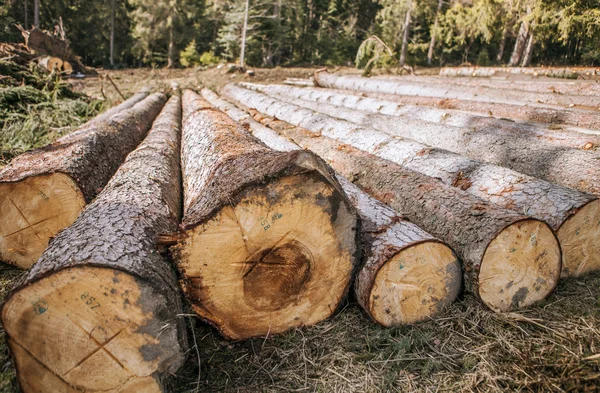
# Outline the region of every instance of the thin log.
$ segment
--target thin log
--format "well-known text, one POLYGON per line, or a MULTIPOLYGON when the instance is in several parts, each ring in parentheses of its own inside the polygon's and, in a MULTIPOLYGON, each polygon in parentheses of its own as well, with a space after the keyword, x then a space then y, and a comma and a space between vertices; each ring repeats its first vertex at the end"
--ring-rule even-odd
POLYGON ((554 288, 559 278, 561 266, 560 248, 551 228, 542 222, 493 205, 433 178, 414 172, 396 164, 282 121, 256 113, 255 119, 286 136, 304 148, 310 149, 330 163, 334 169, 376 198, 402 213, 411 221, 431 234, 447 242, 457 253, 463 262, 464 277, 466 289, 478 296, 484 304, 494 311, 506 311, 529 306, 545 298, 554 288))
POLYGON ((186 341, 185 323, 178 315, 183 311, 174 268, 158 251, 155 240, 159 233, 176 231, 180 216, 179 149, 181 111, 179 97, 172 97, 156 120, 148 136, 136 150, 131 153, 104 190, 82 213, 73 225, 59 233, 19 286, 10 294, 2 309, 2 320, 15 361, 19 383, 23 392, 157 392, 164 392, 164 380, 177 371, 185 359, 186 341))
POLYGON ((17 157, 0 172, 0 259, 21 268, 29 268, 40 256, 48 244, 49 239, 55 236, 57 232, 73 223, 83 209, 102 189, 125 158, 143 138, 165 102, 164 94, 154 94, 129 109, 118 113, 107 120, 89 122, 74 133, 66 136, 42 148, 25 153, 17 157))
POLYGON ((496 89, 477 87, 466 87, 448 89, 447 87, 421 83, 409 83, 401 80, 386 78, 362 78, 358 76, 350 75, 341 76, 324 72, 317 72, 314 77, 317 86, 324 87, 363 91, 417 96, 438 97, 450 99, 455 99, 523 105, 527 103, 531 105, 540 104, 551 104, 566 107, 573 105, 600 106, 600 98, 588 96, 568 95, 558 95, 550 93, 542 93, 512 90, 506 91, 500 91, 496 89))
POLYGON ((185 90, 183 97, 182 169, 184 190, 184 215, 181 227, 184 234, 174 250, 183 275, 182 286, 197 314, 212 324, 227 338, 238 339, 280 333, 299 326, 314 324, 332 315, 347 293, 356 260, 357 215, 328 166, 313 154, 303 151, 278 152, 268 148, 225 114, 212 106, 195 93, 185 90))
MULTIPOLYGON (((337 179, 361 217, 361 234, 362 264, 354 284, 354 289, 359 303, 371 318, 384 326, 396 326, 414 323, 433 318, 455 299, 461 287, 462 279, 461 266, 454 253, 450 248, 412 223, 406 220, 397 212, 371 197, 363 191, 338 174, 337 179)), ((249 126, 252 133, 273 149, 287 151, 299 149, 297 145, 268 128, 250 118, 249 126)), ((249 115, 232 104, 220 98, 210 90, 204 89, 201 93, 207 100, 239 121, 249 115)))
POLYGON ((294 98, 303 100, 301 105, 317 110, 321 104, 339 106, 360 111, 361 112, 351 112, 359 115, 364 112, 373 113, 423 121, 457 127, 468 128, 470 132, 486 132, 509 136, 518 139, 522 139, 527 143, 536 143, 540 141, 548 144, 590 150, 600 146, 600 130, 596 136, 593 130, 584 130, 574 127, 563 127, 559 130, 551 129, 541 124, 518 122, 502 119, 491 118, 486 116, 467 113, 462 111, 432 108, 423 108, 412 105, 400 105, 396 102, 350 94, 343 91, 321 88, 299 88, 280 85, 262 85, 250 83, 240 83, 241 86, 267 94, 274 97, 281 97, 285 99, 294 98), (320 103, 316 106, 304 101, 311 101, 320 103))
POLYGON ((600 269, 600 201, 597 197, 516 172, 506 168, 470 159, 448 151, 432 148, 423 144, 389 135, 375 129, 363 128, 346 121, 335 119, 333 115, 347 118, 352 117, 352 110, 322 103, 314 103, 312 110, 247 90, 227 85, 224 92, 244 105, 253 107, 267 114, 366 151, 425 175, 439 179, 448 185, 456 187, 484 200, 502 207, 524 213, 548 223, 557 233, 563 251, 563 276, 579 275, 600 269), (317 113, 317 109, 331 116, 317 113))

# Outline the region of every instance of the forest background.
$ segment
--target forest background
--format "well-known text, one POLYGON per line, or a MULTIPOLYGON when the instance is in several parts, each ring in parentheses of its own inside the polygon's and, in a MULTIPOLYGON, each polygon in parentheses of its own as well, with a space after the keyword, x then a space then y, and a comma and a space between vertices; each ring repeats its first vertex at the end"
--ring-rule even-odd
POLYGON ((384 49, 378 61, 381 65, 441 66, 467 64, 483 66, 501 64, 516 66, 539 65, 600 65, 600 1, 594 0, 160 0, 3 0, 0 4, 0 42, 23 42, 16 23, 29 28, 34 24, 51 32, 61 20, 72 48, 86 65, 119 68, 147 66, 158 67, 210 66, 220 62, 237 62, 240 56, 246 7, 248 3, 248 16, 245 61, 251 67, 330 65, 352 65, 357 60, 372 57, 378 46, 384 49))

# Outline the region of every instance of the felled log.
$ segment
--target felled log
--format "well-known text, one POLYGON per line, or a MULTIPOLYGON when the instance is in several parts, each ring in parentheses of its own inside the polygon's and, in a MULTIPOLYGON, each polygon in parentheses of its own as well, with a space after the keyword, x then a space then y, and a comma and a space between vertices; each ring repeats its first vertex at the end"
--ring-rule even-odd
POLYGON ((225 114, 212 106, 195 93, 185 90, 183 97, 182 171, 184 190, 184 215, 181 228, 184 233, 174 249, 182 275, 182 287, 197 314, 212 324, 227 338, 238 339, 280 333, 295 327, 314 324, 332 315, 348 291, 356 256, 357 215, 327 165, 313 154, 303 151, 279 152, 268 148, 225 114))
POLYGON ((63 61, 59 58, 50 56, 46 56, 39 59, 38 60, 38 65, 50 72, 58 72, 62 71, 63 63, 63 61))
POLYGON ((131 97, 117 105, 110 108, 94 118, 93 121, 99 121, 108 119, 117 113, 130 108, 139 102, 147 97, 151 90, 147 87, 143 87, 131 97))
POLYGON ((73 67, 70 62, 64 60, 62 70, 65 74, 70 75, 73 71, 73 67))
POLYGON ((428 106, 449 109, 453 109, 470 112, 476 112, 481 114, 498 118, 518 119, 543 123, 551 123, 553 128, 559 128, 561 124, 569 124, 587 129, 600 130, 600 112, 581 109, 579 108, 564 108, 555 106, 523 105, 492 103, 480 102, 467 100, 447 99, 436 97, 425 97, 378 93, 362 92, 361 96, 392 101, 404 105, 411 105, 428 106))
POLYGON ((282 121, 256 113, 255 119, 281 133, 303 147, 311 150, 329 162, 334 169, 376 198, 402 213, 408 219, 431 234, 447 242, 463 261, 465 288, 478 296, 484 304, 494 311, 506 311, 529 306, 545 298, 554 288, 559 278, 561 267, 560 246, 550 227, 541 221, 493 205, 433 178, 417 173, 391 162, 282 121))
POLYGON ((374 154, 425 175, 439 179, 448 185, 456 187, 482 199, 508 209, 518 211, 547 222, 557 233, 563 251, 563 276, 578 275, 600 269, 600 255, 596 251, 600 246, 600 201, 597 197, 516 172, 506 168, 470 159, 448 151, 434 148, 412 141, 390 136, 378 130, 360 127, 346 121, 335 119, 333 115, 348 118, 353 116, 352 110, 323 103, 314 103, 314 108, 331 115, 327 116, 299 106, 247 90, 228 85, 223 90, 242 104, 315 132, 374 154))
MULTIPOLYGON (((454 253, 450 248, 412 223, 406 220, 397 212, 371 197, 343 177, 336 175, 338 181, 361 217, 361 253, 363 260, 354 284, 354 289, 359 303, 372 319, 385 326, 396 326, 414 323, 434 317, 456 298, 461 287, 462 279, 461 266, 454 253)), ((270 147, 277 150, 287 151, 299 149, 297 145, 251 118, 248 123, 253 134, 270 147)), ((204 88, 201 93, 209 102, 230 115, 242 118, 250 116, 232 104, 220 98, 210 90, 204 88)))
POLYGON ((181 111, 179 97, 172 97, 156 120, 148 136, 136 150, 131 153, 101 194, 82 213, 73 225, 59 233, 19 286, 9 296, 2 309, 2 320, 14 358, 19 383, 23 392, 163 392, 163 380, 177 371, 184 361, 186 346, 185 323, 177 316, 183 312, 174 269, 158 251, 156 239, 159 234, 176 231, 180 215, 179 151, 181 111))
MULTIPOLYGON (((344 108, 335 107, 335 116, 340 116, 343 111, 344 116, 353 122, 397 136, 414 140, 430 146, 448 150, 478 160, 506 167, 522 173, 600 196, 600 169, 596 152, 559 146, 522 135, 517 135, 497 129, 490 130, 480 129, 475 133, 469 128, 451 126, 393 116, 370 113, 353 110, 344 111, 344 108)), ((326 105, 319 103, 319 111, 325 110, 326 105)))
POLYGON ((589 130, 585 133, 578 132, 583 130, 566 126, 559 130, 553 130, 531 123, 518 123, 504 119, 498 119, 452 110, 433 108, 424 108, 411 105, 400 105, 396 102, 350 94, 346 94, 342 91, 322 88, 299 88, 280 85, 264 85, 249 83, 240 83, 241 86, 276 97, 301 99, 304 105, 318 111, 321 105, 330 106, 340 106, 359 111, 351 111, 343 110, 345 117, 349 113, 358 117, 361 124, 365 118, 368 123, 370 118, 362 116, 363 112, 380 114, 403 118, 423 121, 468 129, 470 133, 492 133, 499 136, 505 135, 517 139, 522 139, 528 143, 535 143, 539 141, 553 145, 577 148, 588 150, 600 147, 600 131, 595 131, 589 130), (313 105, 304 101, 311 101, 319 103, 313 105))
POLYGON ((0 172, 0 260, 24 268, 29 268, 40 256, 48 244, 49 239, 55 236, 57 232, 73 223, 86 204, 90 202, 105 185, 128 154, 143 138, 165 101, 164 94, 153 94, 130 109, 117 114, 106 121, 91 121, 74 133, 61 138, 45 147, 25 153, 17 157, 0 172))
POLYGON ((401 80, 386 78, 364 78, 352 75, 337 75, 324 72, 316 72, 314 77, 316 85, 323 87, 373 92, 432 97, 438 97, 448 99, 456 99, 522 105, 529 103, 529 105, 544 104, 552 104, 567 107, 573 105, 600 106, 600 98, 596 97, 572 95, 558 95, 550 93, 540 93, 515 90, 498 91, 498 89, 478 87, 461 87, 455 86, 451 88, 429 84, 421 82, 409 83, 401 80))

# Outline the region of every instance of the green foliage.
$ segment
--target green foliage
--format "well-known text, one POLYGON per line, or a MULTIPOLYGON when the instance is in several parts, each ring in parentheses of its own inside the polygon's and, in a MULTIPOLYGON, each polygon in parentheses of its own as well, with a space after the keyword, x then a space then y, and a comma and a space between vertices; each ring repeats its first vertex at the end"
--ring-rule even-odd
POLYGON ((199 62, 201 65, 206 66, 212 66, 218 64, 220 61, 219 57, 215 56, 212 52, 204 52, 200 57, 199 62))
POLYGON ((386 68, 391 66, 396 63, 391 49, 377 36, 372 36, 362 42, 357 52, 355 63, 358 69, 364 69, 363 76, 369 76, 373 68, 378 67, 386 68))
POLYGON ((187 67, 198 65, 200 62, 200 56, 196 48, 196 43, 193 39, 184 50, 180 52, 179 56, 180 58, 180 62, 182 66, 187 67))

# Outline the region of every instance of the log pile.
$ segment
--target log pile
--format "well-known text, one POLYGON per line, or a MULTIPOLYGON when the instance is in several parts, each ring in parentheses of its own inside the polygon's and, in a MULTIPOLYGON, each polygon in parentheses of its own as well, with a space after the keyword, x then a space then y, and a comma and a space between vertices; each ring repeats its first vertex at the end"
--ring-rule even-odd
MULTIPOLYGON (((0 172, 0 260, 24 268, 31 267, 47 246, 49 239, 55 236, 57 232, 73 223, 85 205, 91 201, 103 188, 130 151, 142 140, 164 103, 165 95, 156 93, 151 95, 128 109, 124 109, 133 102, 128 102, 122 107, 116 107, 119 111, 107 119, 92 120, 73 133, 59 139, 48 146, 30 151, 17 157, 0 172)), ((140 94, 134 100, 139 100, 140 94)))
POLYGON ((179 176, 180 101, 178 97, 172 97, 156 120, 146 139, 127 159, 100 195, 82 213, 73 225, 59 234, 21 283, 9 296, 2 309, 2 320, 15 361, 19 382, 24 392, 100 391, 105 392, 163 392, 164 379, 175 373, 184 361, 187 342, 185 326, 177 316, 183 312, 175 274, 169 263, 157 252, 156 239, 159 234, 175 231, 179 222, 181 199, 179 176))
POLYGON ((185 358, 187 340, 182 318, 182 292, 197 315, 231 341, 271 335, 318 323, 334 315, 352 289, 354 299, 374 321, 384 326, 407 325, 434 318, 457 298, 462 286, 493 312, 507 312, 529 307, 547 298, 561 278, 600 270, 600 159, 596 107, 566 108, 563 124, 586 123, 589 129, 489 118, 484 111, 527 107, 519 116, 557 117, 567 101, 597 105, 597 95, 584 93, 584 84, 560 84, 551 92, 546 85, 465 80, 446 83, 437 78, 364 78, 316 73, 317 88, 302 80, 290 81, 298 86, 230 84, 221 89, 224 99, 211 91, 175 93, 166 103, 165 94, 142 91, 49 146, 18 156, 0 174, 0 259, 30 269, 6 299, 0 314, 23 392, 59 391, 162 392, 185 358), (461 111, 440 108, 439 99, 452 99, 461 111))

